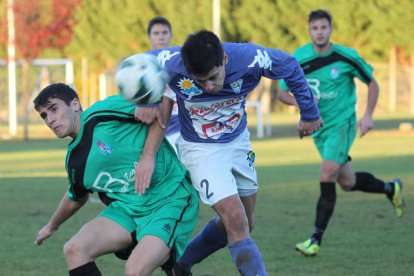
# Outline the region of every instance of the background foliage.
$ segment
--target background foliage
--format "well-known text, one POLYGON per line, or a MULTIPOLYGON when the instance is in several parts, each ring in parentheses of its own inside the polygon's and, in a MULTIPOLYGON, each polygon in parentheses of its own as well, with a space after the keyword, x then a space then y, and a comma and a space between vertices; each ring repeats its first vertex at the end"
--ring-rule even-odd
MULTIPOLYGON (((397 6, 393 0, 367 0, 362 2, 357 0, 338 0, 334 1, 324 0, 317 1, 313 0, 264 0, 260 1, 246 0, 221 0, 221 38, 225 41, 250 41, 270 47, 280 48, 290 52, 309 40, 307 32, 307 16, 312 9, 323 8, 330 10, 334 18, 335 31, 332 38, 336 42, 357 48, 362 55, 376 61, 386 60, 390 47, 397 47, 404 57, 414 49, 414 43, 410 26, 414 26, 414 2, 409 0, 400 0, 397 6)), ((77 23, 74 28, 74 34, 68 46, 61 47, 65 56, 76 59, 84 57, 88 58, 90 71, 104 71, 114 67, 120 58, 134 53, 148 50, 150 46, 147 37, 146 29, 148 20, 156 15, 165 16, 172 22, 174 34, 173 44, 181 45, 188 34, 202 28, 212 29, 212 1, 200 0, 177 1, 165 0, 109 0, 103 1, 81 0, 80 6, 76 8, 75 17, 77 23)), ((2 28, 5 32, 6 0, 0 3, 2 28)), ((61 55, 57 51, 44 50, 39 56, 61 55)), ((0 47, 0 58, 6 55, 4 39, 0 47)), ((45 14, 51 14, 52 5, 43 5, 45 14)))

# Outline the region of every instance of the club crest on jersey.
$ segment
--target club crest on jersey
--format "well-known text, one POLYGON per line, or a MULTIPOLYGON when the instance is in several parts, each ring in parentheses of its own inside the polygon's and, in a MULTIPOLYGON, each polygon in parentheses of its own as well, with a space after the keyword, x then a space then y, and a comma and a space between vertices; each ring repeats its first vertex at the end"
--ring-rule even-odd
POLYGON ((260 68, 272 70, 272 62, 267 52, 265 51, 262 52, 260 49, 257 49, 257 55, 255 56, 253 62, 247 67, 254 67, 257 63, 260 68))
POLYGON ((330 72, 330 75, 332 79, 334 79, 338 78, 340 74, 338 69, 335 67, 333 67, 330 72))
POLYGON ((108 145, 103 142, 99 140, 97 143, 97 145, 101 153, 105 155, 107 158, 112 152, 112 148, 113 150, 112 146, 108 145))
POLYGON ((249 151, 247 154, 247 159, 249 162, 249 167, 252 167, 254 165, 255 159, 255 153, 253 151, 249 151))
POLYGON ((177 85, 180 88, 181 92, 182 93, 188 95, 188 99, 190 99, 194 96, 202 94, 202 92, 201 90, 197 88, 192 79, 187 78, 183 77, 185 78, 180 79, 177 85))
POLYGON ((239 93, 240 93, 243 81, 243 79, 240 79, 235 81, 231 83, 230 84, 230 85, 233 91, 238 94, 239 93))

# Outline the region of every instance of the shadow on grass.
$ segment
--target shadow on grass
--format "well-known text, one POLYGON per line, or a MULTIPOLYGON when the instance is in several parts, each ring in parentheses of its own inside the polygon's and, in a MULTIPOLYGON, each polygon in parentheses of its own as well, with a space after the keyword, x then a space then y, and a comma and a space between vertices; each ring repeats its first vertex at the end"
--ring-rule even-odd
MULTIPOLYGON (((385 119, 384 118, 378 119, 374 119, 374 131, 389 131, 393 130, 398 131, 399 127, 401 123, 410 123, 414 125, 414 117, 397 117, 399 118, 385 119)), ((296 124, 289 124, 284 123, 280 124, 271 124, 271 136, 263 138, 266 139, 283 138, 296 137, 298 136, 296 126, 296 124)), ((252 126, 248 128, 252 135, 253 139, 257 139, 257 131, 256 126, 252 126)))
POLYGON ((12 140, 0 141, 0 153, 15 152, 20 152, 33 151, 38 149, 42 149, 42 151, 47 151, 59 149, 66 149, 66 145, 70 143, 71 139, 70 138, 64 139, 58 139, 35 139, 27 141, 19 140, 12 140))

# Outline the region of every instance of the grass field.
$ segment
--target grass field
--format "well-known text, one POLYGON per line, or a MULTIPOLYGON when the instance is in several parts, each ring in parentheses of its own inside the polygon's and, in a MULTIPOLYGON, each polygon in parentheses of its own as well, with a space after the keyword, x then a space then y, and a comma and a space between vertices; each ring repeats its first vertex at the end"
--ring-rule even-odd
MULTIPOLYGON (((274 127, 273 132, 279 137, 252 141, 256 154, 256 163, 260 184, 256 214, 256 227, 253 235, 263 255, 269 275, 412 275, 414 268, 414 234, 414 214, 412 210, 414 203, 414 133, 398 133, 392 120, 383 120, 378 130, 371 133, 364 139, 357 139, 351 152, 355 169, 374 173, 379 178, 388 180, 400 176, 404 181, 404 195, 408 207, 405 216, 400 219, 396 218, 392 207, 383 195, 375 195, 358 192, 345 193, 337 189, 337 205, 324 240, 319 256, 312 258, 303 257, 294 251, 294 244, 308 238, 313 229, 314 211, 319 189, 318 181, 319 159, 310 138, 300 140, 293 136, 294 128, 290 123, 274 127)), ((90 202, 77 214, 68 221, 43 246, 38 247, 33 244, 36 233, 47 221, 59 202, 66 188, 66 179, 64 169, 65 140, 38 139, 30 142, 14 141, 0 141, 0 246, 0 275, 66 275, 66 267, 62 251, 63 244, 87 221, 95 216, 104 207, 99 203, 90 202)), ((194 267, 193 275, 238 275, 228 252, 225 248, 194 267)), ((122 275, 124 262, 109 255, 98 259, 97 263, 104 275, 122 275)), ((197 232, 214 214, 202 204, 197 232)), ((159 270, 154 275, 164 275, 159 270)))

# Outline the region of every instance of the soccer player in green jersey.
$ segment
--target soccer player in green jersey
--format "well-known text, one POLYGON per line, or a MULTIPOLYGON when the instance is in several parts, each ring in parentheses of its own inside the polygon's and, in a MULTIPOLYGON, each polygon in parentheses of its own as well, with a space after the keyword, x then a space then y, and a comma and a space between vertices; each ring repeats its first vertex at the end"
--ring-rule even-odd
MULTIPOLYGON (((401 194, 402 190, 402 182, 398 179, 388 182, 378 179, 368 172, 353 172, 349 151, 359 129, 361 138, 373 128, 373 114, 378 99, 379 89, 376 81, 372 74, 373 70, 358 54, 355 50, 330 42, 330 36, 333 30, 331 14, 324 10, 315 10, 309 14, 309 32, 312 42, 295 50, 293 55, 299 62, 305 74, 318 105, 324 124, 319 131, 312 135, 315 144, 322 158, 322 164, 320 172, 320 195, 316 208, 315 231, 309 239, 296 245, 296 249, 307 256, 313 256, 317 254, 320 248, 323 234, 334 210, 336 199, 335 182, 339 184, 344 191, 359 191, 385 194, 394 206, 397 216, 402 217, 404 206, 401 194), (368 86, 368 100, 364 115, 357 122, 355 106, 356 102, 355 77, 359 79, 368 86)), ((288 91, 286 84, 282 81, 280 83, 279 100, 290 105, 296 105, 295 99, 288 91)))
POLYGON ((158 267, 164 265, 171 267, 178 261, 191 237, 197 221, 198 205, 197 193, 190 182, 188 173, 179 161, 172 146, 164 139, 157 139, 152 136, 151 128, 161 128, 158 124, 146 125, 135 119, 139 108, 118 95, 112 96, 96 103, 83 112, 78 96, 74 90, 67 85, 59 83, 50 85, 41 91, 34 101, 35 107, 46 124, 58 138, 70 137, 74 139, 67 146, 66 164, 69 186, 59 205, 47 224, 39 231, 34 243, 40 245, 58 230, 59 226, 72 216, 86 203, 91 192, 97 192, 102 201, 108 206, 98 216, 84 225, 64 246, 64 253, 70 275, 101 275, 95 263, 95 259, 102 255, 122 250, 133 243, 131 233, 136 231, 136 238, 139 242, 130 255, 125 266, 125 275, 149 275, 158 267), (135 183, 140 176, 135 174, 141 159, 149 155, 154 156, 154 169, 149 186, 140 189, 137 194, 135 190, 135 183), (148 143, 159 144, 159 149, 155 155, 146 152, 143 146, 148 143))

